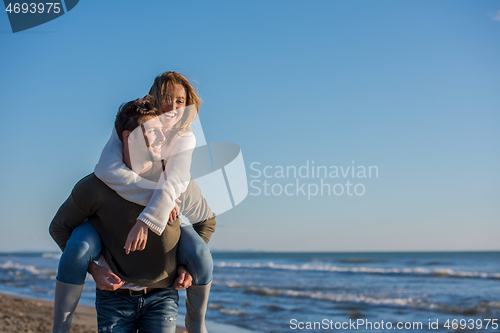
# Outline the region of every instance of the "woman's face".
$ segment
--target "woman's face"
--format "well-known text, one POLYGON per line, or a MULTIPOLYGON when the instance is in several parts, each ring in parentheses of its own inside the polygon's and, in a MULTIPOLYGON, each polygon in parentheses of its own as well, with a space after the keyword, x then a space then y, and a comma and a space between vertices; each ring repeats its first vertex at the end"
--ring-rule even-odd
POLYGON ((167 91, 167 97, 163 106, 161 110, 162 114, 161 119, 165 130, 169 130, 182 118, 186 104, 186 94, 185 90, 181 84, 177 84, 174 86, 170 86, 167 91))

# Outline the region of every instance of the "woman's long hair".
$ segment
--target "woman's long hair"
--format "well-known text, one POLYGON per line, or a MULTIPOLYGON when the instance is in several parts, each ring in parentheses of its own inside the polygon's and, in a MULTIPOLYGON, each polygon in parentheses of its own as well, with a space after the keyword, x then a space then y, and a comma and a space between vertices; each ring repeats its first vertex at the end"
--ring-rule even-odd
POLYGON ((173 98, 166 93, 171 89, 169 88, 175 89, 175 85, 179 84, 185 89, 186 95, 186 106, 182 117, 165 135, 167 144, 171 142, 175 135, 182 135, 182 134, 190 131, 191 125, 198 115, 202 100, 186 78, 182 75, 174 71, 170 71, 156 77, 149 93, 153 97, 157 104, 156 106, 161 112, 165 102, 172 102, 168 99, 173 98))

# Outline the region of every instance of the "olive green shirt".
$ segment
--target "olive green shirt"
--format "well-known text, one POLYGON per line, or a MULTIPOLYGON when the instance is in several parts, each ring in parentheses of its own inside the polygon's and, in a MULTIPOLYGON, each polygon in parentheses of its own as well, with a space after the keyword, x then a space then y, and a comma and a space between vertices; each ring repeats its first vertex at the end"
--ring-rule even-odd
MULTIPOLYGON (((73 230, 87 219, 95 228, 99 234, 103 245, 102 253, 111 270, 122 279, 131 283, 147 287, 162 288, 172 286, 176 277, 176 249, 180 234, 180 220, 176 219, 172 224, 168 224, 161 236, 157 235, 149 230, 146 248, 142 251, 134 251, 127 255, 123 247, 129 232, 136 222, 137 218, 144 208, 143 206, 127 201, 106 185, 92 173, 81 180, 76 184, 68 198, 59 209, 49 227, 49 232, 58 245, 63 251, 73 230)), ((180 210, 193 224, 194 228, 207 244, 215 228, 215 218, 196 183, 192 179, 187 189, 181 196, 180 210)))

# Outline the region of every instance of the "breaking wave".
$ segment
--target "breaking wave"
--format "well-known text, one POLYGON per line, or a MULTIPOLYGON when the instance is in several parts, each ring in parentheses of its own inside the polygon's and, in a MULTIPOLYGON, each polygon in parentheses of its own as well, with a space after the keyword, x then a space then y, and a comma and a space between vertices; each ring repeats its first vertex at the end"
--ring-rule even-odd
POLYGON ((411 297, 401 297, 391 298, 377 297, 351 293, 339 293, 312 291, 300 291, 289 289, 269 288, 263 287, 251 286, 249 287, 244 287, 244 293, 272 297, 278 296, 296 298, 306 298, 337 303, 355 303, 369 305, 396 307, 418 310, 438 311, 455 314, 465 315, 492 314, 500 315, 500 302, 494 301, 481 301, 474 305, 452 305, 411 297))
POLYGON ((425 268, 421 267, 413 268, 386 268, 364 267, 344 267, 327 265, 309 264, 296 265, 290 264, 274 264, 273 262, 263 263, 235 263, 221 262, 214 265, 219 268, 257 268, 284 270, 297 271, 308 271, 329 272, 351 274, 365 274, 388 275, 402 275, 407 276, 412 275, 422 277, 435 277, 458 278, 468 278, 491 279, 500 280, 500 273, 473 272, 461 271, 457 271, 445 268, 425 268))

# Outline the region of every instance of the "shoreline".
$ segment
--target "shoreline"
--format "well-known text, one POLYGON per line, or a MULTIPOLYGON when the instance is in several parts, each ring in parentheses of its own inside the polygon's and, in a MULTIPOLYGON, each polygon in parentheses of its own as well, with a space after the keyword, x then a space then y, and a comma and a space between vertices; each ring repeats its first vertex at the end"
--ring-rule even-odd
MULTIPOLYGON (((1 331, 13 333, 20 332, 50 332, 52 327, 53 309, 53 302, 49 301, 21 296, 9 295, 0 293, 0 311, 1 315, 0 322, 1 331)), ((97 333, 97 315, 94 307, 79 304, 74 314, 71 329, 71 333, 97 333)), ((176 333, 186 333, 184 328, 177 326, 176 333)))

